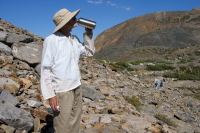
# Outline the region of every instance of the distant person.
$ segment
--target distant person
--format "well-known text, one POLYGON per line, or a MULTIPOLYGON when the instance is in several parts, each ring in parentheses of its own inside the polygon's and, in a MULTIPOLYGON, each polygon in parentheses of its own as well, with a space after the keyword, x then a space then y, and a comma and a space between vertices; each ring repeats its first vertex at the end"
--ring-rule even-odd
POLYGON ((61 9, 54 15, 53 20, 56 26, 54 32, 45 39, 43 45, 43 49, 41 67, 41 91, 45 100, 47 99, 53 111, 54 118, 53 121, 53 125, 56 133, 78 133, 81 119, 82 109, 82 91, 80 87, 81 84, 80 79, 81 79, 80 72, 78 64, 80 56, 93 56, 95 51, 93 35, 93 31, 91 29, 85 28, 85 33, 83 34, 84 40, 84 45, 80 43, 78 38, 70 33, 73 28, 76 27, 76 17, 80 10, 75 11, 71 12, 66 9, 61 9))
POLYGON ((156 89, 159 89, 159 83, 156 79, 155 84, 156 89))
POLYGON ((160 83, 160 87, 162 90, 163 85, 163 81, 161 81, 160 83))

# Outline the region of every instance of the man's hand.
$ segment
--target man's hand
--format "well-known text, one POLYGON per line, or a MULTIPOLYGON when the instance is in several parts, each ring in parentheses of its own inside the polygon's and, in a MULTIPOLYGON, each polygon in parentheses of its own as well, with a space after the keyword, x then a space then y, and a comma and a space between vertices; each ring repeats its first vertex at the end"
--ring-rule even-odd
POLYGON ((86 27, 85 28, 86 34, 89 35, 93 34, 93 33, 92 29, 90 29, 86 27))
POLYGON ((56 108, 59 106, 57 97, 55 96, 49 99, 49 103, 51 107, 54 111, 60 111, 56 108))

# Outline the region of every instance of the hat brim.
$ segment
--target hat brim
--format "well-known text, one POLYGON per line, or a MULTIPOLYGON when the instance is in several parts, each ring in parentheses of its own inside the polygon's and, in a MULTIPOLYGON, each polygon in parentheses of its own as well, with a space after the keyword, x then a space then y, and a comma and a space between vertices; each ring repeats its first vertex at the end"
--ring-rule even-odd
POLYGON ((66 18, 58 25, 56 27, 54 31, 52 32, 54 33, 61 29, 64 25, 70 21, 70 20, 80 12, 80 8, 79 10, 77 10, 73 12, 66 18))

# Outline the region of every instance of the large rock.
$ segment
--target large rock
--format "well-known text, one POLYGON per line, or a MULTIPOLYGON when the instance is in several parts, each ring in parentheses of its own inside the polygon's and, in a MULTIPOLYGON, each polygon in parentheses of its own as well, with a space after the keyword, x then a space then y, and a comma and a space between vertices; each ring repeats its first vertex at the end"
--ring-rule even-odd
POLYGON ((7 55, 11 55, 12 53, 12 52, 11 48, 4 44, 0 42, 0 52, 6 54, 7 55))
POLYGON ((8 92, 4 90, 3 90, 0 95, 0 100, 4 101, 6 103, 10 103, 14 105, 15 107, 19 102, 20 101, 8 92))
POLYGON ((7 41, 6 40, 8 33, 3 31, 0 31, 0 41, 5 42, 3 41, 7 41))
POLYGON ((35 44, 31 43, 22 45, 18 44, 15 43, 12 47, 12 52, 14 57, 27 62, 30 64, 37 64, 41 62, 42 48, 42 46, 40 45, 35 44))
POLYGON ((81 86, 83 93, 83 97, 88 98, 94 101, 103 100, 105 100, 105 96, 99 91, 89 88, 83 85, 81 86))
POLYGON ((20 35, 12 33, 8 33, 6 40, 7 43, 16 43, 20 42, 29 43, 34 41, 34 38, 30 37, 31 36, 20 35))
POLYGON ((0 87, 4 88, 5 90, 13 94, 16 94, 19 89, 20 85, 16 82, 10 78, 0 78, 0 87))
POLYGON ((5 124, 15 128, 19 130, 24 130, 29 131, 33 128, 33 124, 34 120, 31 114, 28 112, 24 110, 17 108, 16 107, 5 104, 0 104, 0 122, 1 124, 5 124))

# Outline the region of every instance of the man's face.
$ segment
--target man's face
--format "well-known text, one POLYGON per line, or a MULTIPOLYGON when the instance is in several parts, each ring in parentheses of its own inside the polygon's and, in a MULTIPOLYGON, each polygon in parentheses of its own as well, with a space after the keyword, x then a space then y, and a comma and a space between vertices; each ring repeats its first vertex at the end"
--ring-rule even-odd
POLYGON ((71 29, 70 30, 78 25, 76 23, 76 18, 75 17, 73 18, 64 26, 63 27, 63 28, 67 29, 71 29))

